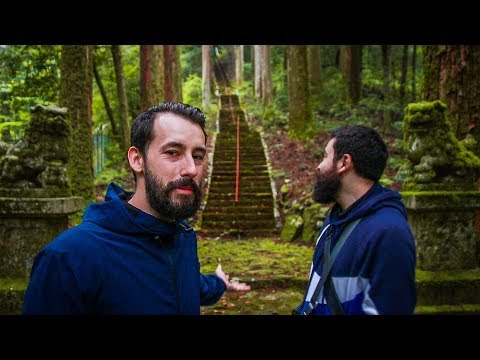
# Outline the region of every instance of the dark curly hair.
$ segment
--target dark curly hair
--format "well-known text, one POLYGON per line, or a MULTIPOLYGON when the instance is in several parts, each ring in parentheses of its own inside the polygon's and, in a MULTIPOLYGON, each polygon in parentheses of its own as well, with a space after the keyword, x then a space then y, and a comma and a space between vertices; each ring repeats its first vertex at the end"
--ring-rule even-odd
POLYGON ((361 125, 345 125, 336 129, 331 133, 331 137, 336 139, 333 146, 335 154, 334 160, 337 161, 345 154, 349 154, 352 159, 356 173, 361 177, 372 180, 376 182, 380 179, 385 169, 388 157, 389 156, 387 146, 377 131, 369 127, 361 125))

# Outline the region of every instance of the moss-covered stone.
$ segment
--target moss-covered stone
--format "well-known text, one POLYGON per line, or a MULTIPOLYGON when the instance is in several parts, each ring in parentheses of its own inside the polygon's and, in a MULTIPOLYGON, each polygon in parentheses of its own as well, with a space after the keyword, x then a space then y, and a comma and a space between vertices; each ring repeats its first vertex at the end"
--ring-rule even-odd
POLYGON ((446 105, 438 101, 422 102, 409 104, 406 108, 404 120, 404 144, 410 164, 410 174, 404 185, 404 191, 439 190, 446 190, 459 191, 476 189, 476 181, 480 174, 480 159, 461 142, 456 138, 449 120, 446 114, 446 105))
POLYGON ((315 236, 318 232, 323 224, 324 217, 322 211, 322 204, 316 203, 312 205, 307 207, 306 206, 303 212, 303 218, 304 222, 302 234, 302 238, 304 242, 309 243, 314 243, 316 239, 315 240, 315 236))
POLYGON ((402 198, 407 208, 409 222, 415 237, 417 254, 417 264, 420 269, 426 270, 469 269, 477 267, 479 263, 477 252, 478 241, 475 230, 477 211, 480 206, 480 192, 476 191, 463 192, 459 191, 455 192, 440 191, 430 192, 402 192, 402 198))
POLYGON ((83 207, 83 199, 79 197, 55 198, 8 198, 2 197, 0 201, 0 245, 0 277, 28 277, 30 272, 34 257, 39 250, 63 231, 68 228, 68 216, 83 207))
POLYGON ((21 313, 21 309, 22 307, 24 294, 27 286, 27 280, 22 278, 16 279, 10 279, 0 278, 0 315, 17 315, 21 313))
MULTIPOLYGON (((425 271, 417 268, 416 272, 417 292, 417 306, 421 308, 427 306, 435 306, 439 307, 436 311, 439 312, 444 311, 440 307, 449 306, 461 306, 464 304, 475 304, 480 305, 480 268, 477 267, 469 270, 449 270, 425 271)), ((434 309, 429 310, 434 312, 434 309)))
POLYGON ((32 107, 31 119, 26 127, 24 137, 9 149, 0 159, 0 186, 8 188, 30 189, 54 187, 63 191, 63 196, 70 196, 70 190, 67 175, 66 165, 69 158, 68 150, 71 128, 66 118, 68 112, 66 108, 60 108, 54 105, 46 106, 38 104, 32 107))
POLYGON ((281 233, 281 237, 282 241, 290 242, 294 240, 300 236, 302 231, 304 222, 303 218, 300 215, 294 214, 286 217, 285 224, 282 229, 281 233))

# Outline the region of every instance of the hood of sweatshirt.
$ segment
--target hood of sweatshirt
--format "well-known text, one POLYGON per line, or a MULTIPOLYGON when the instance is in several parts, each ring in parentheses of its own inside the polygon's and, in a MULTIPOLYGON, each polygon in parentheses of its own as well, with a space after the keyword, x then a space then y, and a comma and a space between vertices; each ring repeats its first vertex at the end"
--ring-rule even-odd
POLYGON ((180 229, 191 229, 187 222, 183 220, 179 222, 166 222, 155 217, 140 210, 134 213, 129 211, 125 203, 128 199, 129 194, 115 183, 111 182, 108 187, 104 202, 90 204, 86 209, 82 220, 86 222, 91 222, 109 230, 125 234, 133 235, 149 233, 160 235, 172 235, 180 229))
POLYGON ((384 187, 377 182, 372 187, 366 194, 359 199, 346 210, 342 211, 339 205, 335 204, 330 213, 328 219, 332 227, 338 228, 343 226, 344 224, 377 212, 382 208, 389 207, 398 210, 407 219, 407 213, 406 208, 401 199, 401 194, 398 192, 384 187))

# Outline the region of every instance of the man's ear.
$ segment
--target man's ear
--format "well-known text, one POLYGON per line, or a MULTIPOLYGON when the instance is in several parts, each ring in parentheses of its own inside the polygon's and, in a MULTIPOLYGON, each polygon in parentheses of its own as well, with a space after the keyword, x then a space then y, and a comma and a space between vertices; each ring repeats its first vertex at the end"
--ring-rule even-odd
POLYGON ((136 173, 138 173, 143 172, 144 164, 144 160, 142 155, 139 150, 135 146, 131 146, 128 150, 128 158, 129 164, 132 170, 136 173))
POLYGON ((352 158, 350 154, 343 154, 341 158, 341 159, 338 160, 339 167, 338 172, 340 174, 342 174, 354 168, 352 158))

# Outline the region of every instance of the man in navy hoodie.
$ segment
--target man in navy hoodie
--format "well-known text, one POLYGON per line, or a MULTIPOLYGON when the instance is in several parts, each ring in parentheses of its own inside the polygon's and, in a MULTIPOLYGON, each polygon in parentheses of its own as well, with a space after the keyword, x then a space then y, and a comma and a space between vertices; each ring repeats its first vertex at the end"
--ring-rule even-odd
POLYGON ((39 252, 35 258, 28 287, 24 299, 23 314, 51 314, 72 315, 91 314, 168 315, 173 314, 200 315, 200 306, 213 304, 218 301, 226 290, 245 291, 251 288, 244 283, 230 282, 219 264, 214 274, 201 275, 197 251, 197 241, 195 232, 185 220, 195 214, 201 203, 201 182, 203 178, 203 164, 206 154, 205 116, 199 109, 180 103, 169 102, 157 104, 136 118, 131 131, 131 146, 128 151, 128 160, 135 179, 135 193, 129 193, 113 183, 109 185, 104 202, 91 204, 87 207, 81 224, 64 232, 39 252))
POLYGON ((406 209, 398 192, 383 187, 379 182, 386 165, 388 155, 387 146, 375 130, 365 126, 342 126, 332 132, 331 137, 326 146, 323 159, 317 168, 317 177, 313 197, 319 203, 334 203, 329 214, 325 220, 318 239, 311 266, 309 283, 303 303, 296 310, 301 314, 327 315, 332 314, 382 315, 391 314, 413 314, 416 303, 415 270, 416 258, 414 238, 407 219, 406 209), (334 254, 333 250, 346 226, 358 219, 360 219, 336 256, 324 286, 320 286, 316 300, 311 298, 321 280, 325 257, 334 254), (330 253, 326 254, 325 242, 330 237, 330 253))

